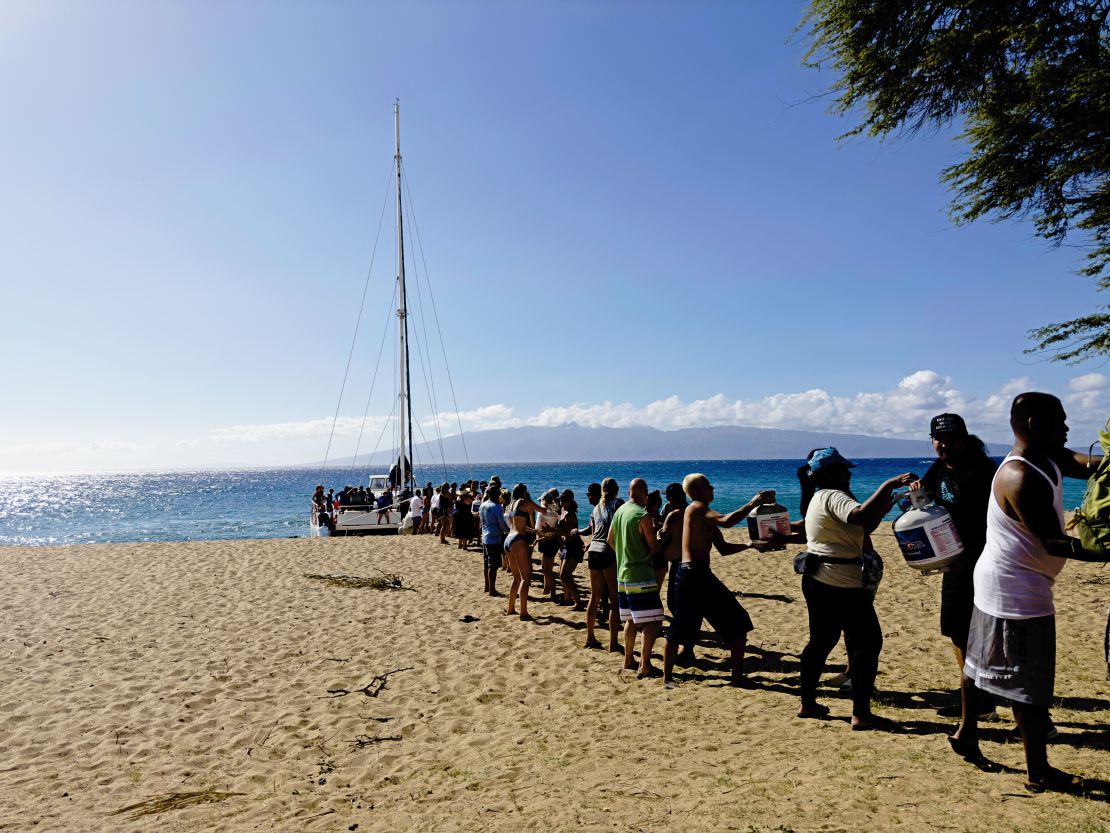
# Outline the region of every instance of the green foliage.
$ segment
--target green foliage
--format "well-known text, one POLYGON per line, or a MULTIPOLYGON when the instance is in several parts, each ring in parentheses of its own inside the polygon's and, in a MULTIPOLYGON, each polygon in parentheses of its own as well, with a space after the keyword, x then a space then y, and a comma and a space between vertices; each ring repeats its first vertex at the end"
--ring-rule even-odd
MULTIPOLYGON (((809 40, 808 65, 833 70, 838 77, 831 90, 834 112, 860 117, 847 135, 889 136, 960 122, 969 149, 966 158, 944 170, 941 177, 955 192, 950 215, 959 224, 981 219, 1031 218, 1038 235, 1058 246, 1076 232, 1088 252, 1081 273, 1098 279, 1100 290, 1110 285, 1110 0, 814 0, 801 26, 809 40)), ((1058 360, 1075 361, 1093 354, 1110 354, 1110 317, 1100 313, 1036 330, 1030 334, 1058 360)))
POLYGON ((1095 354, 1110 354, 1110 313, 1097 313, 1058 324, 1050 325, 1032 330, 1030 334, 1032 338, 1038 341, 1037 347, 1025 352, 1041 351, 1052 354, 1056 361, 1074 362, 1095 354))

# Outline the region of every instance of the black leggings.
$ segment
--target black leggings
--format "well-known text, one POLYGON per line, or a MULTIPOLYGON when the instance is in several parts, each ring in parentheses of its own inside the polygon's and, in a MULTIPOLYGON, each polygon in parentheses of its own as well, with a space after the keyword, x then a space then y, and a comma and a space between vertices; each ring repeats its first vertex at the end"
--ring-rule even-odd
POLYGON ((804 703, 814 703, 820 676, 829 654, 844 633, 850 651, 853 715, 863 718, 871 714, 870 705, 883 638, 879 622, 870 595, 863 588, 844 588, 827 585, 806 574, 802 580, 802 587, 808 610, 809 640, 801 655, 801 697, 804 703))

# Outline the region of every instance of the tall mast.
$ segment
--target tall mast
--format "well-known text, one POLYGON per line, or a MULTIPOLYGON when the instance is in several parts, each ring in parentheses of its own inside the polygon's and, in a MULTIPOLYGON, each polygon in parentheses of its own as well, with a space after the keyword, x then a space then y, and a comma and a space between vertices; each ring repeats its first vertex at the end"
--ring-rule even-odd
POLYGON ((402 178, 400 142, 399 102, 394 102, 396 147, 395 162, 397 178, 397 277, 399 305, 397 310, 399 338, 399 427, 398 463, 399 479, 402 489, 408 486, 412 476, 412 449, 411 403, 409 393, 409 359, 407 321, 407 306, 404 259, 402 202, 402 178), (406 466, 406 450, 408 462, 406 466))

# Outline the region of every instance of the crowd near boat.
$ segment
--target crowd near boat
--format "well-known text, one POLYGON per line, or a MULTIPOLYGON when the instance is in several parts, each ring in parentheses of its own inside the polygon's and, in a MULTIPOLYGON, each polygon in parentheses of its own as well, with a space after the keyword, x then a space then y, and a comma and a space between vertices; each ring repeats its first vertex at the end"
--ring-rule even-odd
MULTIPOLYGON (((808 640, 801 651, 799 718, 824 720, 830 711, 816 696, 828 656, 843 636, 849 663, 839 682, 852 699, 851 730, 895 730, 898 724, 871 709, 883 637, 873 601, 884 566, 869 537, 903 492, 908 521, 894 527, 909 566, 941 568, 940 630, 951 641, 960 671, 960 700, 938 711, 960 720, 949 741, 954 752, 984 771, 1001 770, 979 750, 978 724, 994 716, 997 702, 1012 707, 1025 750, 1028 790, 1082 792, 1083 780, 1049 765, 1046 744, 1057 734, 1050 717, 1055 675, 1054 579, 1068 560, 1107 561, 1110 556, 1066 534, 1062 500, 1062 477, 1090 478, 1099 459, 1067 450, 1066 412, 1056 396, 1025 392, 1011 403, 1014 447, 999 465, 956 413, 939 414, 928 426, 937 459, 921 477, 909 471, 885 481, 870 495, 859 498, 851 490, 852 462, 833 447, 812 449, 798 468, 801 520, 790 523, 771 490, 756 491, 749 501, 727 513, 713 509, 714 485, 699 472, 654 491, 642 477, 628 483, 623 500, 613 477, 589 485, 582 510, 572 491, 550 488, 535 499, 523 482, 507 487, 499 477, 406 490, 398 496, 406 533, 455 540, 459 549, 482 548, 484 594, 506 598, 505 614, 531 621, 530 603, 560 604, 585 615, 585 648, 616 651, 639 679, 662 678, 665 688, 675 687, 674 667, 692 664, 703 620, 730 651, 730 684, 743 689, 757 686, 742 669, 747 636, 754 623, 735 595, 712 571, 711 552, 727 555, 749 549, 768 551, 803 542, 806 548, 794 561, 808 609, 808 640), (731 542, 721 532, 749 519, 750 543, 731 542), (653 664, 653 645, 664 633, 664 598, 670 615, 660 668, 653 664), (535 550, 539 550, 539 600, 531 598, 535 550), (586 561, 589 595, 578 584, 577 567, 586 561), (506 593, 497 590, 501 573, 510 576, 506 593), (925 510, 926 497, 937 507, 925 510)), ((379 511, 395 502, 392 492, 376 495, 348 487, 335 496, 320 487, 313 500, 322 516, 344 511, 379 511)))

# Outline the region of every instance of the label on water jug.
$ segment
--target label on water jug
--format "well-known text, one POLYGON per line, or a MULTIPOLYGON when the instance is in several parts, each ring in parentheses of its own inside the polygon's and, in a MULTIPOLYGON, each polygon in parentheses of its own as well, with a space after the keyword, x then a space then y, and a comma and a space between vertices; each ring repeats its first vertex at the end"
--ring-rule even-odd
POLYGON ((951 516, 945 516, 937 520, 926 523, 924 527, 930 539, 934 553, 937 557, 944 558, 961 554, 963 546, 951 516))
POLYGON ((918 527, 906 530, 895 530, 895 537, 906 560, 910 562, 949 558, 962 552, 963 547, 950 516, 946 516, 927 522, 918 527))
POLYGON ((791 532, 788 513, 783 512, 763 515, 750 515, 747 519, 749 536, 752 541, 763 540, 769 540, 775 532, 787 537, 791 532))

